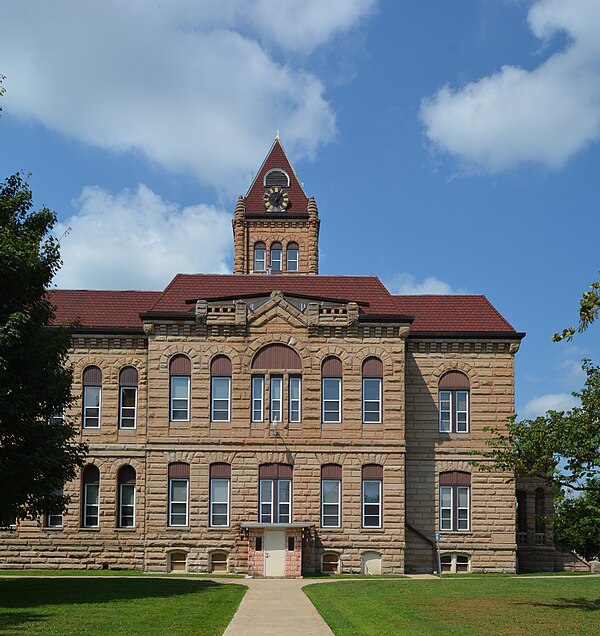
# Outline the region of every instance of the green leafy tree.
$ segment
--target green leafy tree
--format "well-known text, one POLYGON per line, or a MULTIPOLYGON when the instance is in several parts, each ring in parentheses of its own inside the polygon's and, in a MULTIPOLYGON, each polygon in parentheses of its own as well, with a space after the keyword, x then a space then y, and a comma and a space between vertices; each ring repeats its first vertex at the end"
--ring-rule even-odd
POLYGON ((513 471, 519 476, 542 476, 553 486, 566 487, 575 491, 600 491, 600 483, 597 478, 600 474, 600 369, 586 359, 583 364, 587 377, 581 392, 572 394, 580 399, 581 405, 568 411, 549 411, 544 415, 531 420, 518 421, 515 416, 508 420, 506 431, 495 428, 485 428, 495 436, 487 442, 490 449, 482 455, 492 463, 476 461, 472 463, 483 470, 493 470, 497 469, 513 471))
POLYGON ((555 496, 555 505, 554 530, 556 539, 588 560, 600 558, 600 478, 592 478, 590 482, 595 487, 577 496, 566 496, 561 489, 555 496))
POLYGON ((70 343, 70 335, 66 330, 49 326, 55 315, 45 293, 61 263, 58 242, 49 234, 56 221, 56 215, 47 208, 32 212, 32 193, 27 183, 19 173, 6 179, 0 186, 0 519, 4 524, 15 518, 34 517, 50 510, 62 509, 67 500, 59 493, 64 483, 74 478, 78 467, 82 465, 87 450, 86 445, 74 442, 76 428, 65 420, 52 417, 62 412, 70 402, 72 373, 67 364, 67 353, 70 343))
POLYGON ((552 339, 556 342, 563 340, 571 341, 575 333, 582 333, 598 318, 600 311, 600 280, 593 282, 590 286, 590 291, 584 292, 580 301, 579 318, 579 324, 577 328, 573 326, 565 329, 560 333, 554 334, 552 339))

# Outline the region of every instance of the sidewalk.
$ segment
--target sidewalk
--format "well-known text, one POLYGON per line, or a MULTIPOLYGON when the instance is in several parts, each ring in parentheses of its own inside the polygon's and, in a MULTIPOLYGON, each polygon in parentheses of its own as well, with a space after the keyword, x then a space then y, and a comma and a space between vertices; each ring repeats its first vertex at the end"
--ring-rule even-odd
POLYGON ((307 580, 287 579, 248 579, 244 581, 234 581, 248 586, 248 590, 231 622, 225 631, 223 636, 301 636, 333 636, 333 633, 300 588, 307 585, 307 580))

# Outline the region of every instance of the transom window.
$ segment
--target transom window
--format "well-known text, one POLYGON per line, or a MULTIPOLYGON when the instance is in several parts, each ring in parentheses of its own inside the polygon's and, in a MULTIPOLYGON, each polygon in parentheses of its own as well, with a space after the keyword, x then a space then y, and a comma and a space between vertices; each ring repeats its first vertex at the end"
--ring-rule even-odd
POLYGON ((440 473, 439 479, 440 531, 468 531, 470 528, 470 483, 471 477, 469 473, 457 471, 440 473))
POLYGON ((284 464, 264 464, 259 467, 259 523, 290 523, 292 519, 292 466, 284 464))
POLYGON ((467 433, 469 430, 469 391, 470 387, 468 377, 463 373, 456 371, 452 371, 443 375, 439 383, 439 431, 445 433, 467 433))

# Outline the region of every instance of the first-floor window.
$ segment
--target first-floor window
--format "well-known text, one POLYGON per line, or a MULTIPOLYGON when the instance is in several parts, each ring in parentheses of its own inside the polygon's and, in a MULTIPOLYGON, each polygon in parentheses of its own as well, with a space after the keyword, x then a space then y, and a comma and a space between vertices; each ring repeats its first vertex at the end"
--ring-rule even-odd
POLYGON ((124 483, 120 485, 120 527, 134 527, 135 517, 135 483, 124 483))
POLYGON ((292 519, 292 471, 291 466, 280 464, 267 464, 261 466, 259 470, 259 522, 264 523, 290 523, 292 519))
POLYGON ((382 484, 380 480, 363 480, 363 527, 368 528, 377 528, 381 527, 381 486, 382 484))
POLYGON ((86 483, 84 490, 84 527, 99 527, 99 483, 86 483))
POLYGON ((455 471, 456 472, 440 473, 439 502, 440 510, 439 514, 440 522, 440 530, 445 531, 468 531, 470 528, 470 475, 467 473, 455 471))
POLYGON ((264 418, 264 376, 252 376, 252 422, 263 422, 264 418))
POLYGON ((322 479, 322 519, 321 523, 322 527, 340 527, 340 511, 341 489, 341 479, 322 479))
POLYGON ((169 526, 188 526, 188 489, 189 479, 169 479, 169 526))
POLYGON ((210 525, 214 527, 217 526, 229 526, 229 502, 230 480, 222 478, 213 478, 210 482, 210 525))
POLYGON ((137 396, 137 388, 133 387, 120 387, 120 428, 136 428, 136 418, 137 396))
MULTIPOLYGON (((62 527, 63 523, 63 516, 62 507, 58 506, 56 508, 49 510, 46 516, 46 527, 62 527)), ((61 488, 56 490, 53 494, 60 496, 64 495, 63 494, 63 489, 61 488)))
POLYGON ((229 422, 230 420, 230 401, 231 381, 231 377, 212 377, 212 399, 211 420, 229 422))

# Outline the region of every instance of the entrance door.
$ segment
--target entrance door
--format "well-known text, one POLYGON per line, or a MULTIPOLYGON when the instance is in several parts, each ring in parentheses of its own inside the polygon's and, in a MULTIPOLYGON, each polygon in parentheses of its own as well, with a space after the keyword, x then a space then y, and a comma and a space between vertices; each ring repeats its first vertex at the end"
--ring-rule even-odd
POLYGON ((282 530, 273 530, 265 529, 265 567, 264 569, 266 577, 283 577, 285 574, 285 532, 282 530))

